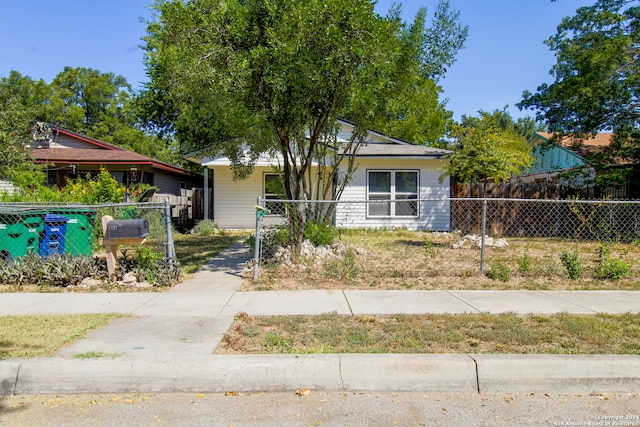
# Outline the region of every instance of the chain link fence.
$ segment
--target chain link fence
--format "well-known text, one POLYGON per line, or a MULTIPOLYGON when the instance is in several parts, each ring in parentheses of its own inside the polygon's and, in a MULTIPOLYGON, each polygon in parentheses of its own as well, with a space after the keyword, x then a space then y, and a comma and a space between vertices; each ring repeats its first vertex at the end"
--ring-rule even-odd
MULTIPOLYGON (((335 253, 357 254, 348 275, 337 274, 338 278, 358 277, 362 280, 416 283, 432 280, 452 280, 491 272, 499 263, 510 271, 542 275, 561 276, 565 274, 561 259, 566 252, 582 252, 592 264, 602 261, 602 249, 614 247, 614 255, 632 267, 630 273, 636 274, 635 260, 640 239, 640 201, 494 199, 421 199, 365 201, 302 201, 258 200, 258 205, 266 207, 265 211, 258 210, 256 234, 254 279, 258 278, 259 264, 296 264, 287 253, 291 235, 290 212, 297 211, 304 220, 324 218, 337 227, 336 241, 327 251, 335 253)), ((306 242, 301 249, 303 258, 328 252, 313 249, 306 242)), ((316 260, 313 264, 336 264, 336 257, 331 256, 320 262, 316 260)), ((318 270, 318 276, 332 276, 331 270, 318 270)), ((310 232, 305 228, 305 239, 317 232, 317 227, 310 232)))
POLYGON ((171 225, 170 208, 167 203, 137 203, 92 205, 37 203, 0 203, 0 260, 11 265, 22 257, 33 254, 44 257, 56 254, 75 256, 89 256, 104 251, 99 239, 103 238, 102 217, 107 215, 116 220, 145 219, 149 227, 148 244, 156 245, 166 258, 175 261, 175 253, 171 225))

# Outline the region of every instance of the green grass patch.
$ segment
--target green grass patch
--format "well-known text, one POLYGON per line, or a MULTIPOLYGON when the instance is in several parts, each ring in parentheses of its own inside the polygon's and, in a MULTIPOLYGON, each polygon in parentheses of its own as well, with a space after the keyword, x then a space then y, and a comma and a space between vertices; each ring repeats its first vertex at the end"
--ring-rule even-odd
POLYGON ((545 316, 539 315, 520 316, 513 313, 498 314, 410 315, 405 314, 385 316, 344 316, 331 313, 318 316, 257 316, 239 315, 224 337, 217 353, 277 353, 282 354, 305 353, 481 353, 528 354, 640 354, 640 314, 612 315, 608 314, 588 315, 558 314, 545 316))
POLYGON ((0 359, 41 357, 53 355, 57 350, 82 338, 91 330, 104 326, 111 321, 125 316, 118 314, 78 314, 76 315, 22 315, 0 316, 0 359))

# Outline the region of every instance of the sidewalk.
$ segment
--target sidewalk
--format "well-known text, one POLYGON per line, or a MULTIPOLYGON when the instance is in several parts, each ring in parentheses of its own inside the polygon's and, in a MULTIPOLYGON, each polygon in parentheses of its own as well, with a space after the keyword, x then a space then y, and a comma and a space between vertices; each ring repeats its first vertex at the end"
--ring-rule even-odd
POLYGON ((283 391, 304 388, 328 390, 407 391, 482 391, 587 393, 596 390, 600 392, 636 392, 640 387, 640 360, 637 356, 452 354, 448 355, 368 355, 346 354, 310 355, 212 355, 238 311, 253 315, 338 313, 346 314, 445 313, 481 312, 551 313, 564 312, 580 314, 640 312, 640 292, 623 291, 391 291, 343 290, 239 292, 245 261, 250 257, 248 248, 236 245, 219 255, 186 281, 165 293, 39 294, 0 294, 0 315, 108 312, 129 314, 134 317, 116 320, 106 327, 93 332, 85 339, 61 350, 55 357, 0 361, 0 394, 103 393, 192 391, 199 392, 250 391, 283 391), (73 355, 101 351, 106 357, 95 359, 76 359, 73 355))

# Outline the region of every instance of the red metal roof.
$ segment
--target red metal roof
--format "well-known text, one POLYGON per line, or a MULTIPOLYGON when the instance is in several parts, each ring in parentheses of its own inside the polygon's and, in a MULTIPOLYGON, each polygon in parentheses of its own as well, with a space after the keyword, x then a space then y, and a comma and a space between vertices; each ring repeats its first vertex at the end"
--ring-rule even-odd
POLYGON ((144 155, 80 134, 71 131, 63 128, 53 127, 54 132, 61 133, 71 137, 94 145, 97 148, 38 148, 31 150, 31 156, 36 162, 43 163, 58 163, 84 165, 125 165, 129 164, 142 165, 149 165, 155 168, 173 172, 194 177, 198 177, 199 175, 190 171, 160 161, 144 155))

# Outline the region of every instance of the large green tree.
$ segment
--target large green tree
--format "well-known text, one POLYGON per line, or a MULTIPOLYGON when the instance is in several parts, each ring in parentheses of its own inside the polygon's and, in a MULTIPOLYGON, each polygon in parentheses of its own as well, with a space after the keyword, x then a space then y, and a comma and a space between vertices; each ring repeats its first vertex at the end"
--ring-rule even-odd
MULTIPOLYGON (((320 160, 319 173, 323 182, 331 184, 338 180, 338 193, 350 176, 335 176, 337 163, 346 162, 352 167, 353 155, 364 140, 366 130, 397 119, 404 114, 397 104, 390 108, 401 92, 409 96, 404 100, 409 106, 414 98, 405 90, 404 83, 410 82, 426 96, 437 97, 438 91, 425 80, 441 74, 454 59, 458 44, 445 45, 431 54, 424 50, 428 33, 424 20, 414 22, 417 43, 409 44, 405 36, 411 33, 398 17, 398 8, 384 18, 374 13, 373 2, 365 0, 191 0, 156 2, 157 20, 149 24, 147 42, 147 62, 151 83, 142 99, 154 126, 174 132, 185 150, 209 147, 213 153, 226 155, 233 160, 239 179, 251 169, 251 163, 261 152, 279 153, 283 159, 283 189, 287 199, 314 199, 326 194, 326 187, 319 189, 313 185, 310 172, 313 160, 320 160), (352 139, 336 149, 335 126, 337 118, 347 118, 357 126, 352 139), (250 146, 250 159, 239 155, 242 146, 250 146)), ((292 236, 300 238, 305 212, 301 209, 289 209, 292 236)), ((444 29, 461 32, 463 41, 467 29, 442 25, 444 29)), ((443 12, 441 22, 456 18, 443 12)), ((443 1, 442 11, 448 10, 448 2, 443 1)))
MULTIPOLYGON (((9 180, 20 186, 27 186, 37 183, 43 176, 37 173, 37 169, 30 160, 28 152, 30 140, 29 127, 33 116, 34 108, 21 102, 25 95, 24 91, 29 92, 31 87, 22 85, 8 86, 0 83, 0 179, 9 180)), ((13 74, 14 79, 19 77, 13 74)))
MULTIPOLYGON (((174 164, 182 164, 182 159, 171 140, 147 133, 138 120, 138 104, 134 103, 135 95, 124 77, 91 69, 66 67, 50 83, 22 75, 16 71, 11 71, 8 76, 0 79, 0 90, 3 94, 3 114, 14 112, 11 120, 15 126, 20 116, 22 121, 21 138, 8 139, 6 144, 20 150, 24 145, 23 138, 29 134, 29 127, 38 121, 63 127, 174 164)), ((0 130, 7 132, 11 130, 10 124, 5 120, 0 130)))
POLYGON ((597 0, 593 5, 579 8, 573 16, 565 17, 557 28, 557 33, 544 42, 556 53, 557 61, 549 73, 555 78, 553 83, 540 85, 535 93, 525 91, 518 107, 535 110, 539 120, 544 120, 551 131, 561 134, 571 134, 579 137, 603 131, 615 132, 616 136, 614 143, 600 160, 606 163, 620 157, 629 160, 640 160, 640 69, 640 7, 637 1, 627 0, 597 0))
POLYGON ((529 118, 514 120, 507 111, 506 107, 502 110, 496 110, 492 113, 481 111, 478 117, 463 116, 460 124, 453 124, 450 134, 454 141, 452 147, 454 151, 450 163, 443 167, 443 177, 449 175, 454 181, 464 183, 475 183, 488 180, 500 182, 529 168, 532 164, 531 149, 527 141, 535 127, 535 122, 529 118))

